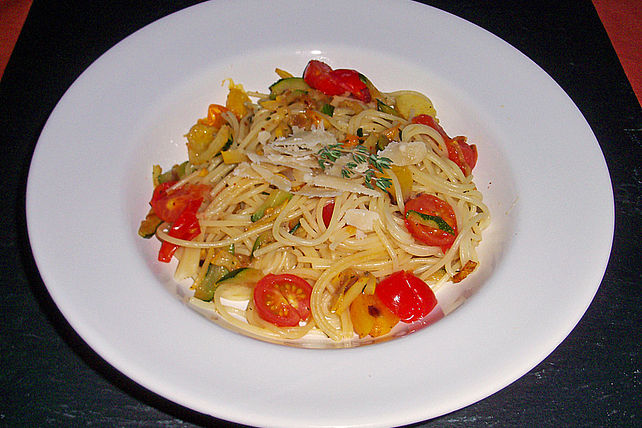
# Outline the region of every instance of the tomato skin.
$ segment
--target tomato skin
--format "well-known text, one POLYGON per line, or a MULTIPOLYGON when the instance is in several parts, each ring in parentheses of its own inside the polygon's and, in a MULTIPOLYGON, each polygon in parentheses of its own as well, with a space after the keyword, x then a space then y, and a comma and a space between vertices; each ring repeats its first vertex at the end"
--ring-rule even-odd
POLYGON ((222 125, 226 123, 225 118, 221 114, 230 110, 226 107, 218 104, 211 104, 208 108, 208 114, 206 118, 200 119, 199 118, 198 123, 213 127, 217 129, 220 129, 222 125))
POLYGON ((330 223, 333 213, 335 205, 335 203, 333 202, 329 202, 323 207, 322 212, 322 218, 325 226, 328 227, 330 223))
POLYGON ((202 200, 204 194, 210 190, 210 186, 199 184, 200 185, 187 184, 176 189, 170 189, 177 181, 168 181, 157 186, 154 191, 150 204, 155 214, 164 221, 171 223, 175 222, 179 216, 192 200, 200 198, 202 200))
MULTIPOLYGON (((168 235, 179 239, 190 240, 199 235, 201 231, 199 223, 196 214, 203 200, 202 198, 190 200, 173 224, 168 233, 168 235)), ((170 261, 178 246, 163 240, 158 256, 159 261, 167 263, 170 261)))
POLYGON ((372 337, 378 337, 386 334, 399 322, 399 318, 387 307, 376 294, 360 294, 351 304, 349 309, 354 331, 362 338, 368 335, 372 337))
POLYGON ((258 281, 253 293, 254 302, 258 314, 262 319, 280 327, 291 327, 299 325, 300 321, 309 319, 310 313, 310 300, 312 288, 308 282, 298 276, 291 274, 269 274, 258 281))
POLYGON ((345 92, 349 92, 352 96, 366 103, 371 102, 371 96, 369 90, 364 82, 361 80, 357 71, 348 69, 338 69, 331 72, 331 77, 335 79, 337 83, 345 92))
MULTIPOLYGON (((206 185, 199 185, 187 184, 176 189, 171 188, 178 182, 174 181, 168 181, 155 187, 150 204, 155 214, 162 220, 169 223, 173 223, 168 233, 170 236, 186 240, 191 240, 201 233, 200 226, 196 214, 202 203, 204 194, 210 190, 210 187, 206 185)), ((163 240, 158 256, 159 261, 169 263, 178 246, 163 240)))
POLYGON ((341 88, 333 77, 331 77, 332 68, 328 65, 318 60, 310 60, 304 71, 303 76, 304 81, 313 88, 317 89, 329 96, 338 95, 343 93, 343 88, 341 88))
POLYGON ((415 321, 424 317, 436 306, 437 300, 434 294, 428 285, 409 271, 399 271, 394 273, 380 282, 375 289, 375 293, 386 307, 387 307, 402 321, 408 323, 415 321))
POLYGON ((339 69, 333 70, 329 65, 317 60, 311 60, 306 67, 303 74, 304 81, 311 87, 319 90, 329 96, 340 95, 346 92, 350 93, 355 98, 367 103, 371 101, 371 97, 370 92, 365 83, 361 81, 358 71, 347 69, 339 69))
POLYGON ((405 207, 405 223, 407 228, 414 238, 428 245, 441 247, 444 252, 449 248, 455 240, 457 235, 457 220, 453 209, 447 202, 432 195, 421 194, 407 201, 405 207), (408 217, 408 211, 416 211, 425 214, 439 217, 445 221, 453 230, 454 234, 449 233, 440 229, 431 227, 420 223, 413 219, 408 217))
POLYGON ((470 175, 477 162, 478 154, 476 145, 469 145, 466 141, 466 137, 462 136, 451 138, 447 135, 443 128, 438 124, 432 116, 424 114, 413 117, 412 123, 427 125, 438 131, 444 140, 446 144, 449 159, 456 163, 461 169, 465 176, 470 175))

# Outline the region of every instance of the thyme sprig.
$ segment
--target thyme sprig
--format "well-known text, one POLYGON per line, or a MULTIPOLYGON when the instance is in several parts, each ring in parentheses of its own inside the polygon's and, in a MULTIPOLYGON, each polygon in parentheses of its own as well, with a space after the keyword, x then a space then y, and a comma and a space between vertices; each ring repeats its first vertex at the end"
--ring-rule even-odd
POLYGON ((392 186, 392 180, 387 177, 376 177, 376 172, 384 173, 384 169, 390 169, 392 161, 389 158, 370 153, 366 147, 358 145, 353 148, 346 148, 342 143, 336 143, 324 147, 318 151, 317 156, 319 166, 324 170, 334 165, 341 156, 349 156, 351 160, 347 162, 341 169, 341 173, 342 177, 348 179, 358 175, 364 176, 364 185, 373 190, 375 186, 385 191, 392 186), (359 164, 367 164, 368 168, 361 172, 356 169, 359 164), (374 186, 372 182, 374 178, 374 186))

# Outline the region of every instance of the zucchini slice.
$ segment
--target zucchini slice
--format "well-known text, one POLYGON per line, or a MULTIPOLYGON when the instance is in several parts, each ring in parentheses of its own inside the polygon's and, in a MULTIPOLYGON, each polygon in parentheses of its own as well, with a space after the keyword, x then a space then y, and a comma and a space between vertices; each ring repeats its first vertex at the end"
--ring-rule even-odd
POLYGON ((246 267, 242 268, 236 269, 223 276, 222 278, 218 280, 217 284, 254 284, 258 282, 264 275, 260 270, 246 267))
POLYGON ((297 90, 306 92, 311 90, 311 87, 306 83, 302 77, 289 77, 280 79, 269 87, 270 91, 270 98, 275 99, 277 95, 281 94, 287 90, 293 91, 297 90))
POLYGON ((271 193, 266 200, 251 216, 251 221, 255 222, 259 220, 264 216, 267 209, 270 208, 274 208, 279 206, 292 198, 292 194, 283 190, 277 189, 271 193))
POLYGON ((440 217, 427 214, 412 210, 409 210, 406 214, 406 218, 413 218, 421 224, 435 229, 441 230, 451 235, 455 235, 453 228, 444 220, 440 217))

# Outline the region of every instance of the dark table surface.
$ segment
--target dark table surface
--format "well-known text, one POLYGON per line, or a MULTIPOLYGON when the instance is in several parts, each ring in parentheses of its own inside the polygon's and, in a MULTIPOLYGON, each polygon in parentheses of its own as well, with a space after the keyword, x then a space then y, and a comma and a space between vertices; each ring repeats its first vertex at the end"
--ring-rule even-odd
MULTIPOLYGON (((84 343, 61 315, 48 294, 31 255, 25 223, 25 189, 29 163, 40 132, 56 103, 81 72, 113 45, 145 25, 196 2, 192 1, 161 0, 157 1, 86 1, 34 2, 0 85, 0 133, 3 189, 1 241, 0 352, 0 426, 106 426, 155 425, 184 426, 216 425, 224 422, 177 405, 145 389, 119 373, 84 343)), ((417 426, 642 426, 640 399, 640 260, 642 172, 642 112, 591 1, 443 1, 424 1, 485 28, 525 53, 556 80, 581 110, 596 136, 607 161, 614 190, 616 217, 614 243, 608 267, 596 297, 577 327, 551 355, 516 382, 482 401, 417 426)))

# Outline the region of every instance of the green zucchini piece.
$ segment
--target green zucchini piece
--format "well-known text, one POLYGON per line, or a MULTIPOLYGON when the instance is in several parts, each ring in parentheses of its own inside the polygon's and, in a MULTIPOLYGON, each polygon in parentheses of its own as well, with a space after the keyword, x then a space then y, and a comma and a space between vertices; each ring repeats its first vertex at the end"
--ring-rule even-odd
POLYGON ((332 105, 327 103, 323 105, 320 111, 328 116, 332 117, 335 107, 332 105))
POLYGON ((386 146, 390 143, 390 141, 385 135, 381 134, 377 137, 376 146, 377 150, 384 150, 386 146))
POLYGON ((217 284, 253 284, 259 281, 264 275, 259 269, 247 268, 241 268, 231 271, 220 279, 218 280, 217 284))
POLYGON ((214 293, 218 285, 217 282, 227 274, 230 273, 228 269, 222 266, 210 264, 207 272, 200 284, 196 287, 194 295, 195 298, 205 301, 211 301, 214 295, 214 293))
POLYGON ((274 208, 284 203, 292 198, 292 194, 286 191, 278 189, 272 191, 264 203, 258 208, 256 212, 251 215, 251 221, 255 222, 261 219, 265 215, 265 211, 269 208, 274 208))
POLYGON ((161 174, 158 178, 159 185, 160 184, 170 181, 174 181, 182 179, 186 174, 186 168, 189 161, 184 161, 183 163, 174 165, 170 170, 166 172, 161 174))
POLYGON ((297 90, 306 92, 311 90, 311 87, 306 83, 302 77, 290 77, 288 78, 283 78, 274 83, 269 87, 270 91, 270 98, 275 99, 277 95, 281 94, 287 90, 293 91, 297 90))
POLYGON ((141 223, 138 230, 138 234, 143 238, 148 239, 155 235, 157 228, 164 222, 150 209, 145 219, 141 223))
POLYGON ((365 84, 369 91, 372 99, 377 99, 383 97, 383 95, 366 76, 360 73, 359 74, 359 79, 365 84))
POLYGON ((413 210, 409 210, 406 214, 406 218, 413 218, 419 222, 420 224, 424 225, 447 232, 448 234, 455 235, 455 233, 451 226, 446 223, 441 217, 437 216, 430 215, 413 210))
POLYGON ((300 221, 296 221, 298 222, 289 230, 289 234, 294 234, 301 226, 301 225, 300 221))
POLYGON ((253 245, 250 256, 250 260, 254 258, 254 252, 260 248, 261 246, 265 244, 269 236, 269 232, 265 232, 258 235, 253 245))
POLYGON ((382 112, 388 114, 394 115, 400 117, 400 114, 392 107, 386 104, 380 99, 377 98, 377 110, 382 112))

